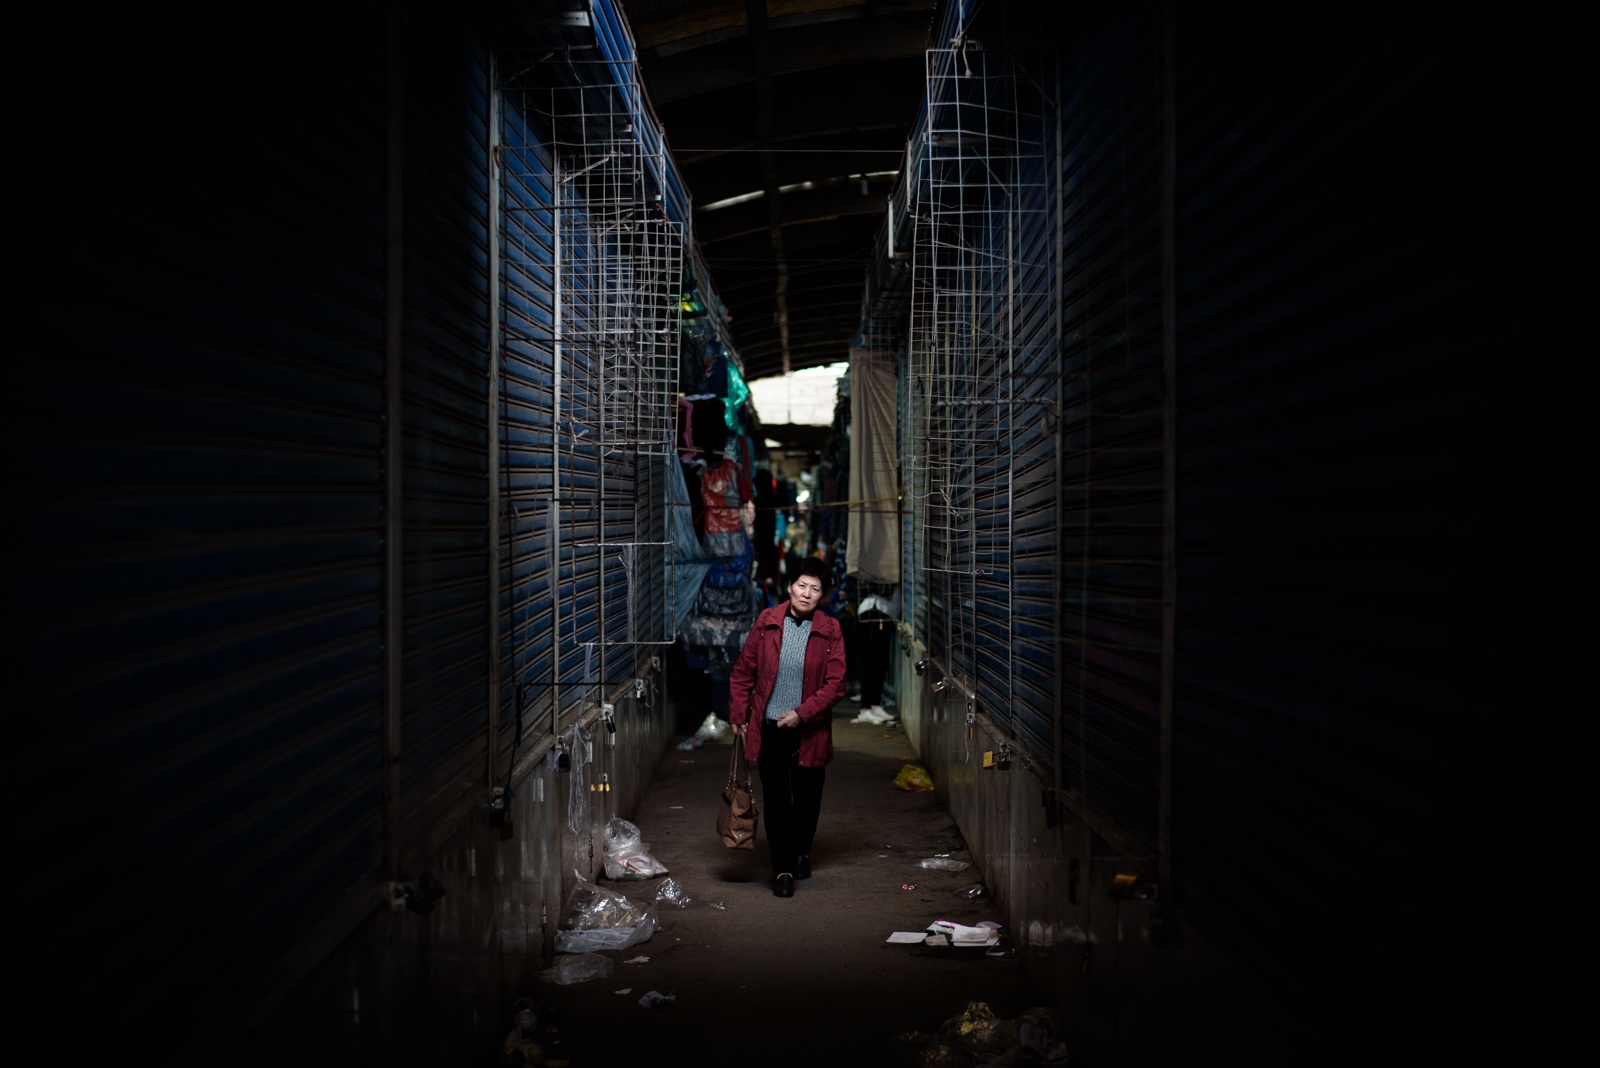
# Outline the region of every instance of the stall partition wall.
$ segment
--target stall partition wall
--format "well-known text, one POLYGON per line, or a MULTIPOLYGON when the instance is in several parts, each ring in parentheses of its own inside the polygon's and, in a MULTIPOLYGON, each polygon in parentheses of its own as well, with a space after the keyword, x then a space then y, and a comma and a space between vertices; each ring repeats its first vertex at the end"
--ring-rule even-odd
POLYGON ((1569 192, 1575 170, 1483 151, 1498 139, 1556 157, 1564 140, 1536 72, 1540 28, 1506 14, 1467 10, 1303 27, 1268 47, 1251 19, 1092 3, 1059 10, 1045 33, 1017 34, 1004 6, 958 34, 954 4, 938 41, 984 44, 940 103, 942 48, 929 52, 928 130, 959 135, 919 146, 923 209, 904 378, 908 493, 919 500, 903 541, 908 585, 927 599, 913 611, 898 677, 919 685, 920 749, 1035 972, 1071 1019, 1076 1053, 1135 1064, 1272 1054, 1313 1062, 1379 1034, 1391 1014, 1416 1021, 1404 1041, 1455 1049, 1491 1010, 1493 950, 1461 936, 1485 899, 1437 881, 1455 859, 1502 846, 1511 803, 1484 799, 1506 772, 1497 747, 1542 723, 1567 640, 1511 620, 1552 617, 1563 587, 1543 546, 1570 545, 1571 495, 1560 488, 1580 421, 1560 380, 1578 301, 1560 265, 1562 200, 1531 196, 1541 182, 1569 192), (1018 190, 1043 166, 1042 240, 1027 246, 994 221, 997 184, 967 97, 1009 42, 1019 76, 1015 96, 1018 190), (1032 388, 1055 394, 1055 405, 1007 424, 997 401, 1023 399, 1032 388), (956 289, 966 334, 942 331, 936 309, 956 289), (952 212, 966 215, 960 241, 941 236, 952 212), (1031 357, 1028 322, 1054 335, 1031 357), (998 617, 1001 581, 1009 581, 1009 617, 998 617), (940 423, 964 418, 967 438, 940 423), (1002 521, 1010 539, 983 540, 1002 521))
POLYGON ((501 360, 493 342, 522 262, 533 280, 517 290, 533 316, 550 307, 554 282, 536 236, 551 220, 511 233, 491 145, 511 121, 499 113, 489 29, 467 15, 421 5, 403 14, 322 13, 315 25, 262 26, 228 55, 180 47, 177 28, 105 15, 96 35, 72 35, 96 79, 72 81, 70 95, 93 136, 41 123, 35 140, 51 167, 27 173, 36 209, 59 223, 46 241, 27 241, 7 422, 13 496, 11 605, 21 633, 7 654, 19 686, 6 728, 14 765, 13 842, 35 873, 17 884, 19 919, 7 937, 47 1019, 67 1007, 129 1040, 208 1051, 259 1026, 278 1050, 387 1047, 425 1061, 438 1042, 492 1049, 505 1030, 502 994, 543 955, 578 841, 636 796, 664 741, 649 656, 621 646, 586 676, 585 648, 661 628, 660 559, 637 561, 633 601, 621 552, 577 545, 664 526, 659 480, 618 455, 574 475, 608 482, 605 511, 572 503, 567 543, 548 546, 550 514, 517 499, 549 454, 549 350, 501 360), (575 703, 555 718, 515 690, 560 644, 564 676, 609 703, 614 732, 575 703), (515 836, 502 841, 485 812, 494 783, 515 785, 515 836), (556 780, 542 760, 557 733, 584 755, 556 780), (508 948, 506 971, 482 967, 484 946, 508 948), (558 638, 548 618, 558 595, 567 614, 558 638), (425 913, 432 879, 446 891, 425 913))

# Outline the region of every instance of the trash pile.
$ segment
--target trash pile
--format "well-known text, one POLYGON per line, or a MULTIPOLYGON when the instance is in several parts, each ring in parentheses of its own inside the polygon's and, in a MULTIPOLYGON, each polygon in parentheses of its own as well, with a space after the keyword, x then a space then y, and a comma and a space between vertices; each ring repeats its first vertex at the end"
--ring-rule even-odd
POLYGON ((1019 1066, 1043 1064, 1065 1064, 1068 1056, 1057 1015, 1052 1009, 1033 1007, 1014 1019, 1002 1020, 982 1001, 971 1001, 962 1013, 947 1020, 933 1036, 917 1030, 896 1036, 893 1043, 897 1063, 904 1068, 1012 1068, 1019 1066))
POLYGON ((970 926, 942 919, 931 922, 923 931, 893 931, 885 941, 890 944, 920 944, 937 948, 953 947, 960 948, 983 948, 989 951, 989 955, 1004 955, 1004 950, 999 947, 1003 927, 995 921, 982 921, 976 925, 970 926))
POLYGON ((639 828, 631 822, 620 818, 610 819, 604 829, 604 870, 607 878, 614 881, 643 880, 666 874, 668 869, 648 852, 649 846, 642 841, 639 828))
POLYGON ((708 714, 692 736, 685 739, 676 746, 677 751, 692 751, 712 741, 720 740, 730 729, 727 723, 713 712, 708 714))
MULTIPOLYGON (((595 884, 574 868, 576 886, 566 906, 555 935, 556 960, 549 967, 537 973, 536 979, 560 985, 569 985, 612 975, 616 961, 603 952, 626 949, 649 940, 657 930, 657 908, 685 909, 695 903, 681 884, 670 877, 650 888, 640 887, 645 902, 630 897, 621 890, 595 884)), ((615 817, 605 824, 603 869, 607 879, 619 882, 642 881, 665 875, 669 869, 650 853, 637 824, 615 817)), ((721 901, 701 901, 706 906, 725 911, 727 906, 721 901)), ((623 963, 641 963, 649 958, 638 956, 623 963)))
POLYGON ((623 895, 597 886, 573 871, 579 882, 555 938, 556 952, 564 954, 580 954, 603 950, 623 949, 648 940, 655 931, 655 914, 653 906, 646 906, 623 895))
POLYGON ((893 783, 899 789, 910 791, 932 791, 934 787, 931 777, 925 769, 915 764, 907 763, 902 766, 893 783))

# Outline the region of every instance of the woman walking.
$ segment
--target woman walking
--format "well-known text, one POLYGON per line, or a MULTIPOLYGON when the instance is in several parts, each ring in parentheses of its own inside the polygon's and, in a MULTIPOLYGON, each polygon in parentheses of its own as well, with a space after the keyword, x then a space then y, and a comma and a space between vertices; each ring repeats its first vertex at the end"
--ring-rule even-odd
POLYGON ((821 559, 807 558, 789 588, 789 601, 759 613, 731 673, 729 716, 738 744, 744 744, 747 758, 756 764, 762 783, 762 804, 773 872, 772 890, 777 897, 792 897, 796 880, 810 877, 810 853, 818 819, 826 765, 832 759, 832 708, 845 694, 846 660, 839 622, 818 608, 826 591, 827 567, 821 559))

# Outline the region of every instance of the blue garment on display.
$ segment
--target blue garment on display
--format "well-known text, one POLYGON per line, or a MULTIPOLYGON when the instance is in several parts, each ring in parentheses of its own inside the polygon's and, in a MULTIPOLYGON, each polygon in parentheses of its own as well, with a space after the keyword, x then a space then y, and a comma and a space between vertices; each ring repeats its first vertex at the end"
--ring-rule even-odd
POLYGON ((705 544, 712 557, 708 564, 706 583, 724 588, 740 587, 748 581, 752 550, 752 546, 746 534, 742 531, 706 535, 705 544))
POLYGON ((674 454, 664 458, 667 466, 668 525, 673 545, 673 568, 675 573, 673 633, 680 632, 696 604, 698 592, 707 574, 708 560, 695 529, 690 498, 682 467, 674 454))

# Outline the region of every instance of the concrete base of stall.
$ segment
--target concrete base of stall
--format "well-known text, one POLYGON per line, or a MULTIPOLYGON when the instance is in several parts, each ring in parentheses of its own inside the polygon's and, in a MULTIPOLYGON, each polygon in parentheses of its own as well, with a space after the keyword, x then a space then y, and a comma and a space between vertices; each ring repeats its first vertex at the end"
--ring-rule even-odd
POLYGON ((1357 1020, 1307 1008, 1314 985, 1252 969, 1234 947, 1194 927, 1181 904, 1163 898, 1152 853, 1119 835, 1118 829, 1063 790, 1050 811, 1052 779, 1018 756, 1005 765, 998 760, 1008 739, 953 680, 935 691, 941 667, 904 633, 892 665, 901 707, 920 758, 936 783, 938 799, 970 849, 1018 942, 1019 959, 1046 1004, 1059 1010, 1074 1065, 1340 1064, 1356 1044, 1357 1020))
POLYGON ((216 1052, 225 1063, 262 1066, 291 1064, 400 1065, 498 1064, 517 1001, 536 989, 534 974, 549 963, 563 902, 575 883, 574 868, 591 877, 601 865, 605 821, 636 809, 670 739, 673 710, 660 696, 657 677, 641 700, 627 687, 615 694, 615 736, 596 720, 586 730, 588 745, 569 755, 564 771, 549 755, 550 741, 522 754, 509 834, 492 825, 485 807, 462 812, 414 850, 407 874, 432 876, 444 890, 429 912, 391 911, 375 888, 353 888, 352 897, 366 908, 320 948, 313 940, 280 967, 295 980, 285 993, 263 987, 266 1009, 256 1018, 239 1021, 240 1048, 216 1052))

